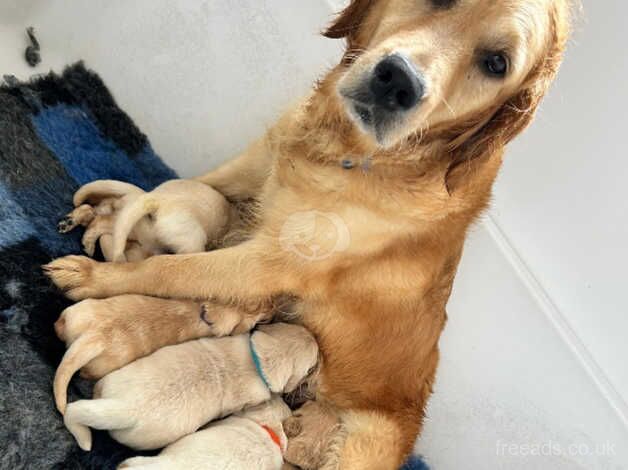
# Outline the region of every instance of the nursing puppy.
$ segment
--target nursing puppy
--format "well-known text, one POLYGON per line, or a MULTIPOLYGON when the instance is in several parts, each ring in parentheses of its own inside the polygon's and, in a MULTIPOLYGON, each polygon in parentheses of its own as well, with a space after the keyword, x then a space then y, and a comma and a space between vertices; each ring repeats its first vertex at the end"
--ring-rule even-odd
POLYGON ((80 369, 83 377, 91 379, 99 379, 107 374, 163 347, 206 336, 221 336, 249 331, 255 324, 270 317, 272 312, 250 315, 233 307, 220 305, 210 302, 178 301, 135 295, 124 295, 101 300, 89 299, 71 306, 64 310, 54 325, 58 338, 65 342, 68 349, 57 370, 54 381, 54 395, 58 410, 63 414, 66 408, 68 384, 73 375, 80 369))
POLYGON ((187 436, 168 446, 157 457, 137 457, 126 460, 117 468, 140 470, 222 470, 230 468, 235 469, 280 470, 284 461, 281 453, 285 452, 287 439, 282 426, 282 421, 291 415, 291 411, 279 396, 275 396, 271 401, 246 410, 221 421, 213 423, 201 430, 187 436))
POLYGON ((59 230, 64 234, 79 225, 87 226, 83 239, 84 249, 90 256, 94 255, 96 242, 100 241, 103 256, 109 261, 141 260, 153 255, 165 253, 197 253, 215 245, 226 233, 235 216, 230 205, 222 195, 207 185, 191 180, 173 180, 164 183, 148 193, 131 184, 108 180, 99 180, 80 187, 74 197, 75 209, 59 223, 59 230))
POLYGON ((169 444, 184 436, 192 433, 208 422, 270 399, 272 393, 285 393, 294 390, 317 363, 318 349, 313 337, 304 327, 283 323, 262 326, 251 334, 213 339, 202 339, 163 348, 106 376, 97 383, 94 390, 94 400, 81 400, 67 405, 64 422, 83 450, 91 450, 91 434, 88 427, 109 431, 114 439, 134 449, 157 449, 169 444))
POLYGON ((285 461, 303 470, 318 470, 324 468, 335 468, 337 446, 342 438, 340 421, 337 410, 324 403, 316 401, 308 401, 283 422, 284 431, 288 439, 288 445, 284 455, 285 461))

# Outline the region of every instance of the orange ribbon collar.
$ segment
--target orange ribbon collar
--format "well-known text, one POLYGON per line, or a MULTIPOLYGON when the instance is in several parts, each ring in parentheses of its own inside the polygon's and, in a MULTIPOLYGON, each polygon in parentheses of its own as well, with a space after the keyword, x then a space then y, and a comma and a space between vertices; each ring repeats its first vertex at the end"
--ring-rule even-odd
POLYGON ((282 452, 281 443, 281 441, 279 437, 271 428, 265 425, 261 425, 261 426, 269 435, 272 440, 279 448, 280 452, 282 452))

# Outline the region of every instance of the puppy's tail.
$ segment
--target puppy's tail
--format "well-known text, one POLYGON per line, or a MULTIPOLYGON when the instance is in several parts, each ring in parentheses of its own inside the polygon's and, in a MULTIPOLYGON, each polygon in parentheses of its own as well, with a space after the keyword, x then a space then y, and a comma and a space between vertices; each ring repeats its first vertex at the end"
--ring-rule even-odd
POLYGON ((116 220, 113 235, 113 262, 122 262, 126 260, 124 254, 129 235, 137 223, 144 217, 157 211, 158 205, 156 198, 149 193, 140 196, 132 202, 125 206, 120 212, 116 220))
POLYGON ((98 180, 82 186, 74 195, 73 202, 75 207, 78 207, 88 201, 93 202, 97 202, 105 198, 117 198, 125 196, 128 194, 135 193, 140 194, 145 192, 137 186, 127 183, 114 180, 98 180))
POLYGON ((67 389, 72 376, 80 369, 103 352, 104 348, 100 342, 94 342, 94 338, 88 335, 85 335, 78 338, 70 347, 66 352, 56 372, 53 385, 54 396, 57 408, 61 414, 65 414, 67 403, 67 389))
POLYGON ((128 428, 135 424, 135 419, 130 415, 128 407, 119 401, 114 399, 97 399, 95 400, 81 400, 68 404, 64 419, 64 423, 75 438, 80 448, 86 451, 91 450, 92 444, 92 438, 90 428, 105 430, 116 430, 128 428))

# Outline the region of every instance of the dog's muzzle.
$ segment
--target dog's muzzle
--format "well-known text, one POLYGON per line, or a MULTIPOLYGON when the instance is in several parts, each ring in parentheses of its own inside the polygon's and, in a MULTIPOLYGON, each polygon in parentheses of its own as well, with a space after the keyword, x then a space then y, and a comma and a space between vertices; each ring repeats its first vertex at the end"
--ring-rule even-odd
POLYGON ((403 115, 418 106, 425 95, 425 87, 423 77, 406 56, 396 53, 383 58, 357 85, 350 89, 341 89, 340 94, 349 101, 350 111, 367 129, 372 128, 379 139, 392 125, 402 119, 403 115))

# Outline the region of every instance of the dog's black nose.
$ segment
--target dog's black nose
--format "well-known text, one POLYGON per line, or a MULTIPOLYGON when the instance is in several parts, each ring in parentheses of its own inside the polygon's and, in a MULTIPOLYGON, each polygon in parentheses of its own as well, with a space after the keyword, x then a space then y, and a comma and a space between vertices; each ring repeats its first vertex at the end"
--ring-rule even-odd
POLYGON ((389 111, 406 111, 414 107, 422 98, 424 94, 424 86, 421 78, 417 72, 408 61, 398 54, 394 54, 387 57, 380 61, 375 68, 373 76, 370 83, 370 88, 375 100, 375 104, 389 111))

